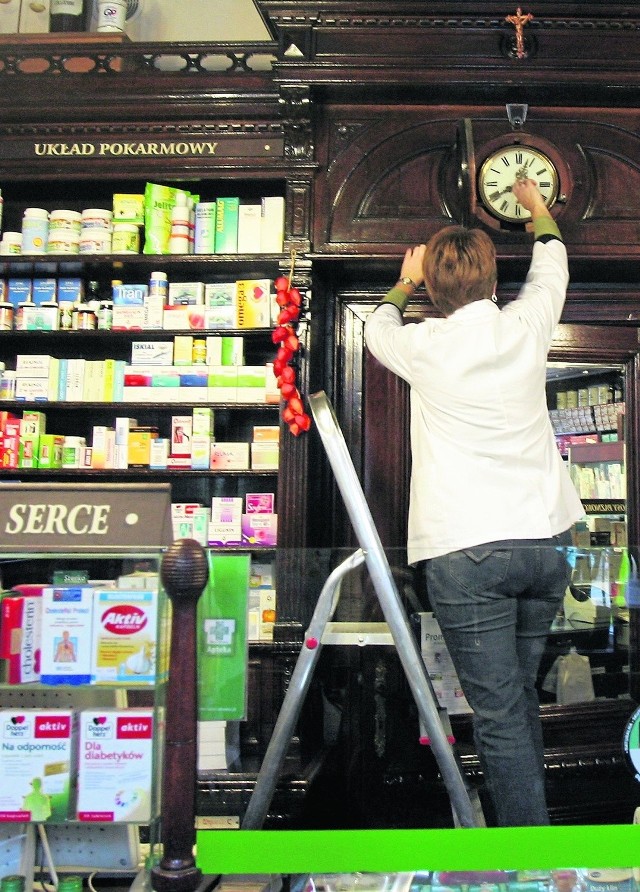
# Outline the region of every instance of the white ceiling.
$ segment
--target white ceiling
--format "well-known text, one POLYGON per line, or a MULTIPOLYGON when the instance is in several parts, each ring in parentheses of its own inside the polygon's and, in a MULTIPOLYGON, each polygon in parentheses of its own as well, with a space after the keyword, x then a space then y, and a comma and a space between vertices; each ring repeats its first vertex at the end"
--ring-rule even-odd
POLYGON ((126 32, 133 41, 159 41, 164 40, 217 42, 271 40, 270 35, 252 0, 181 0, 177 3, 172 0, 140 0, 137 12, 127 21, 126 32))

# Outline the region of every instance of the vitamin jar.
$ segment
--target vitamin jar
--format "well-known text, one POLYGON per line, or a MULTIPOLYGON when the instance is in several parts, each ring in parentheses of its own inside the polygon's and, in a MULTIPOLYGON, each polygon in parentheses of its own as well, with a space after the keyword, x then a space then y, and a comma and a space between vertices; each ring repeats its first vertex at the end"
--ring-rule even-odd
POLYGON ((22 222, 21 245, 21 253, 26 254, 42 254, 46 253, 48 240, 49 222, 49 213, 46 209, 32 207, 25 209, 22 222))

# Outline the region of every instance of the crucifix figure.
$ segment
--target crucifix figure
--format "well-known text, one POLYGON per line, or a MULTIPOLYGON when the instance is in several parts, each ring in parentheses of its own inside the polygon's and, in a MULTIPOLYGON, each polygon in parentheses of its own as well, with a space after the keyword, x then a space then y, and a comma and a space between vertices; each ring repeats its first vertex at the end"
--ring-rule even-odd
POLYGON ((507 15, 505 18, 506 21, 514 25, 516 33, 516 54, 519 59, 523 58, 526 54, 524 48, 523 27, 535 17, 531 13, 523 14, 520 6, 516 11, 515 15, 507 15))

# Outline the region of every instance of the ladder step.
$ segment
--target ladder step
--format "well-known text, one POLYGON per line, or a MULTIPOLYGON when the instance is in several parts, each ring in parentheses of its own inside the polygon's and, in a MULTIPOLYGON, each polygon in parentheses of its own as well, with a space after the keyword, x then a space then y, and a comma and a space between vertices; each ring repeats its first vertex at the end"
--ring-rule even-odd
POLYGON ((384 622, 371 622, 367 623, 351 622, 328 622, 323 632, 321 640, 322 644, 362 646, 371 645, 394 645, 394 641, 388 625, 384 622))

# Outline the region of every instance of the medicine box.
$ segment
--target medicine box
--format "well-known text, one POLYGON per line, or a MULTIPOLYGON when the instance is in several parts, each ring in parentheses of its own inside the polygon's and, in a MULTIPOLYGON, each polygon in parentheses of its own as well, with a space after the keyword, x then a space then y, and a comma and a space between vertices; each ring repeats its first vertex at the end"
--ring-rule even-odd
POLYGON ((22 327, 24 330, 47 331, 55 331, 59 329, 59 310, 57 305, 53 306, 38 306, 34 305, 23 308, 23 314, 22 327))
POLYGON ((48 378, 24 377, 19 374, 16 378, 15 400, 19 401, 32 402, 43 402, 56 401, 58 394, 58 385, 57 376, 48 378))
POLYGON ((243 544, 261 546, 275 547, 277 544, 277 514, 243 514, 242 521, 242 538, 243 544))
POLYGON ((27 709, 23 707, 18 710, 0 709, 0 821, 62 823, 69 818, 75 765, 76 721, 72 710, 60 709, 27 709))
POLYGON ((264 365, 260 366, 239 366, 237 370, 237 385, 236 398, 238 402, 247 403, 259 402, 262 403, 266 401, 266 370, 264 365))
POLYGON ((19 377, 46 378, 55 374, 57 379, 59 367, 59 360, 50 355, 44 354, 18 354, 16 357, 16 372, 19 377))
POLYGON ((276 470, 279 466, 279 445, 277 442, 259 441, 250 443, 251 455, 251 468, 255 470, 276 470))
POLYGON ((211 440, 210 436, 193 435, 191 443, 191 469, 196 470, 209 470, 210 466, 211 440))
POLYGON ((134 224, 140 226, 144 226, 144 208, 145 198, 143 194, 127 193, 115 193, 113 196, 113 218, 114 222, 125 222, 134 224))
POLYGON ((213 497, 211 507, 211 518, 208 533, 208 540, 209 544, 218 546, 237 545, 241 544, 241 522, 243 506, 243 498, 231 497, 213 497))
POLYGON ((210 407, 194 407, 192 411, 192 430, 194 435, 201 436, 212 437, 214 432, 214 409, 210 407))
POLYGON ((54 278, 34 278, 32 281, 32 299, 34 304, 39 306, 44 302, 49 302, 56 301, 57 293, 57 280, 54 278))
POLYGON ((152 685, 161 680, 158 671, 159 666, 166 666, 167 661, 162 642, 158 640, 159 618, 159 600, 157 590, 98 590, 94 591, 93 613, 92 682, 96 684, 127 684, 152 685))
POLYGON ((203 282, 170 282, 168 292, 168 302, 170 306, 200 306, 204 305, 205 299, 205 286, 203 282))
POLYGON ((114 306, 132 306, 143 307, 146 298, 148 294, 148 284, 122 284, 113 287, 113 300, 114 306))
POLYGON ((29 468, 34 469, 38 467, 39 437, 30 435, 20 436, 19 446, 18 465, 21 468, 29 468))
POLYGON ((257 425, 253 427, 253 442, 273 442, 278 443, 280 438, 280 428, 276 425, 257 425))
POLYGON ((91 680, 92 662, 91 658, 92 640, 93 587, 88 586, 46 586, 42 593, 42 624, 41 679, 42 684, 69 684, 74 685, 89 684, 91 680))
POLYGON ((205 302, 207 310, 208 328, 231 329, 236 327, 237 308, 236 293, 236 282, 228 283, 207 283, 205 287, 205 302))
POLYGON ((84 294, 84 281, 80 278, 73 277, 71 278, 62 278, 58 279, 57 288, 57 298, 59 303, 67 302, 74 303, 82 301, 84 294))
POLYGON ((130 430, 128 444, 128 465, 131 467, 149 467, 150 463, 151 449, 151 441, 158 437, 158 429, 149 427, 138 427, 130 430))
POLYGON ((179 330, 205 330, 205 310, 203 306, 197 305, 180 304, 165 307, 163 313, 163 329, 168 331, 179 330))
POLYGON ((248 470, 249 466, 249 444, 242 442, 213 442, 211 449, 211 469, 218 470, 248 470))
POLYGON ((192 430, 193 424, 192 415, 177 415, 171 417, 171 444, 170 455, 188 457, 192 456, 191 450, 192 430))
POLYGON ((231 403, 237 402, 237 368, 233 366, 211 366, 209 369, 209 397, 212 402, 231 403))
POLYGON ((21 278, 9 278, 7 281, 7 301, 13 304, 16 309, 18 304, 31 301, 32 289, 32 280, 21 278))
POLYGON ((150 443, 150 448, 149 467, 152 469, 166 469, 169 455, 170 443, 169 438, 153 438, 150 443))
POLYGON ((263 493, 247 493, 245 497, 245 509, 247 514, 259 513, 266 514, 270 514, 274 513, 275 501, 275 493, 265 492, 263 493))
POLYGON ((22 684, 40 682, 41 619, 41 599, 40 595, 5 594, 0 602, 0 656, 5 662, 4 680, 10 684, 22 684))
POLYGON ((130 822, 147 823, 152 816, 152 783, 154 779, 153 739, 154 735, 154 717, 152 709, 135 709, 127 710, 106 709, 102 710, 83 710, 79 715, 78 780, 76 815, 77 821, 106 823, 130 822))
POLYGON ((38 468, 43 469, 58 469, 62 467, 62 453, 64 441, 64 436, 60 435, 46 434, 40 436, 38 447, 38 468))
POLYGON ((130 305, 114 305, 112 324, 112 330, 143 330, 146 320, 146 311, 144 306, 130 305))
POLYGON ((173 341, 132 341, 131 365, 135 365, 146 364, 156 366, 173 365, 173 341))
POLYGON ((237 315, 237 328, 268 328, 271 323, 270 288, 270 282, 267 278, 259 280, 237 280, 236 285, 237 315))
POLYGON ((252 560, 251 564, 250 589, 265 588, 274 588, 275 582, 274 567, 272 563, 266 563, 252 560))
POLYGON ((46 417, 45 413, 38 411, 25 411, 22 416, 20 423, 20 436, 40 436, 46 433, 46 417))

